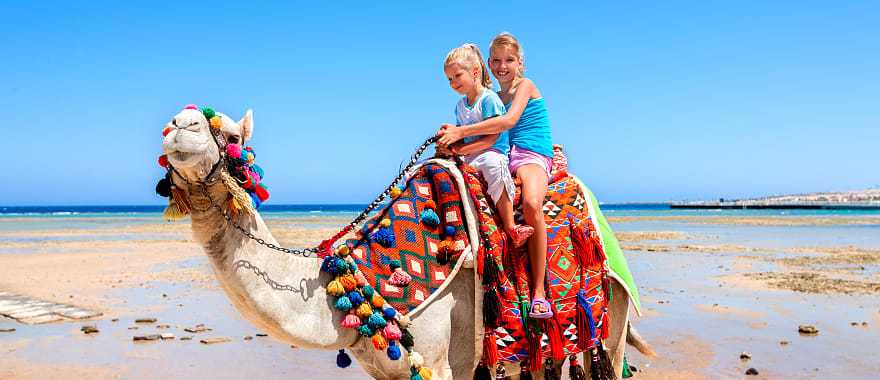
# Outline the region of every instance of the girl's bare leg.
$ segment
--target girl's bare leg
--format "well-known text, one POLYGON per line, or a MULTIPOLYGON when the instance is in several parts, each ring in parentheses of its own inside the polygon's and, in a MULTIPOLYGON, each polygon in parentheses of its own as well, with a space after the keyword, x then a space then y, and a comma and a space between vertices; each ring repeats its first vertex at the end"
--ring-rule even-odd
MULTIPOLYGON (((539 298, 546 299, 545 286, 545 280, 547 245, 547 237, 544 216, 542 209, 547 189, 548 179, 546 172, 541 166, 534 164, 528 164, 519 168, 516 173, 522 181, 522 197, 523 215, 527 223, 534 228, 534 232, 529 242, 529 254, 532 278, 533 299, 539 298)), ((538 312, 545 312, 550 310, 538 310, 538 312)))
POLYGON ((502 227, 504 231, 508 231, 512 230, 515 226, 513 211, 513 206, 509 195, 505 189, 496 203, 496 207, 501 218, 502 223, 502 227))

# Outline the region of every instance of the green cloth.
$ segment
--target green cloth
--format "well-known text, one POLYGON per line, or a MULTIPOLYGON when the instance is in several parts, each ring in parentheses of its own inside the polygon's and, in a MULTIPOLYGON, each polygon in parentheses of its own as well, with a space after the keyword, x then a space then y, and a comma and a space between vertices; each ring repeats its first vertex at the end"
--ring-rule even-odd
POLYGON ((611 270, 617 277, 623 281, 623 285, 629 294, 638 313, 641 314, 639 294, 625 257, 617 239, 614 233, 600 209, 597 199, 589 188, 581 184, 588 194, 592 205, 592 209, 595 213, 594 218, 594 223, 598 225, 603 243, 603 247, 611 270))

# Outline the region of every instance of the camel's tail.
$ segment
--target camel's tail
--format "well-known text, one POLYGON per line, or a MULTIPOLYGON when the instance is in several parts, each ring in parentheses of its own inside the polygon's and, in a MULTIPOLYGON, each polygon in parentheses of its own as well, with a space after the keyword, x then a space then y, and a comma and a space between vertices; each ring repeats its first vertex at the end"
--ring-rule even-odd
POLYGON ((657 356, 656 352, 654 351, 648 343, 637 331, 631 324, 632 323, 627 323, 628 328, 627 329, 626 342, 630 345, 634 347, 641 353, 645 356, 653 358, 657 356))

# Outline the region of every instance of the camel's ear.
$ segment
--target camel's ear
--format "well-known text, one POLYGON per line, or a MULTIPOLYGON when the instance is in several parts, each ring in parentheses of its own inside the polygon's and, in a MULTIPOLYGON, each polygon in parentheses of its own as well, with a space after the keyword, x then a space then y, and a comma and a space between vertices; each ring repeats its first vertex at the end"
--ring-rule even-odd
POLYGON ((241 128, 243 143, 251 139, 253 131, 253 121, 252 110, 248 109, 246 112, 244 117, 238 123, 241 128))

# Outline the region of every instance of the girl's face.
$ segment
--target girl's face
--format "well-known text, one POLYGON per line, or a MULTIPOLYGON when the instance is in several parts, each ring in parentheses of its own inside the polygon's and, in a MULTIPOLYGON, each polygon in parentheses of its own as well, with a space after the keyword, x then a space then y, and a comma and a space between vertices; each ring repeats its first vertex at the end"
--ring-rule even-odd
POLYGON ((478 72, 474 70, 469 71, 458 64, 451 64, 444 67, 444 71, 446 76, 449 81, 450 86, 453 90, 462 95, 466 95, 472 92, 477 85, 477 80, 478 72))
POLYGON ((513 81, 522 70, 522 62, 513 47, 506 45, 503 45, 492 48, 489 60, 489 66, 496 79, 501 83, 508 83, 513 81))

